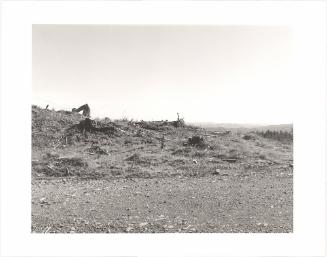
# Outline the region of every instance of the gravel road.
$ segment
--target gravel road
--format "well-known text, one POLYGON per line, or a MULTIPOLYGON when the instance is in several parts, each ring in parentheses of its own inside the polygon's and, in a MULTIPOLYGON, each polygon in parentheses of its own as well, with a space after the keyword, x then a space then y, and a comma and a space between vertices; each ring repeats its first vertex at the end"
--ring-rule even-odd
POLYGON ((170 233, 176 232, 185 233, 224 233, 237 232, 280 233, 289 233, 293 231, 293 197, 292 174, 262 176, 255 174, 249 176, 225 175, 210 175, 202 177, 185 177, 145 178, 98 180, 84 180, 73 178, 66 178, 34 179, 32 183, 32 232, 37 233, 170 233))

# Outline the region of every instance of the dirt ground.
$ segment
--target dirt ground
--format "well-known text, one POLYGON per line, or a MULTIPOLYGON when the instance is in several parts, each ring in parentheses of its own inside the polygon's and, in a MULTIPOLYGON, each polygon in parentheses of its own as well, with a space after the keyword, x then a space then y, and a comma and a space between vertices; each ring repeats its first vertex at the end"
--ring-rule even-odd
POLYGON ((220 232, 275 232, 279 233, 292 232, 292 175, 281 177, 236 177, 211 175, 206 177, 180 178, 129 179, 82 181, 71 179, 55 179, 39 182, 33 186, 32 199, 33 208, 32 217, 32 232, 87 233, 102 233, 125 232, 133 233, 144 232, 148 233, 161 232, 220 232))
POLYGON ((227 131, 210 131, 190 126, 176 128, 168 123, 117 121, 100 120, 97 124, 97 131, 91 132, 80 131, 75 127, 83 118, 78 115, 63 111, 56 112, 32 107, 32 233, 39 233, 210 233, 293 233, 293 141, 269 139, 251 132, 227 131), (195 135, 201 136, 203 145, 189 144, 188 138, 195 135))

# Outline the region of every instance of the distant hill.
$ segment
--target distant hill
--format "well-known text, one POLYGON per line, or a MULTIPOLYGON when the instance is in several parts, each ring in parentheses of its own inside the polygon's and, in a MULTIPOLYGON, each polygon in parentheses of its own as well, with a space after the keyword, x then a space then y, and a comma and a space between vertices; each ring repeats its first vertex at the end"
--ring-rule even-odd
POLYGON ((289 132, 293 130, 293 124, 280 124, 278 125, 269 125, 257 127, 255 127, 256 130, 260 130, 260 131, 264 130, 279 131, 285 131, 289 132))
POLYGON ((267 130, 278 131, 287 131, 289 132, 293 130, 293 124, 282 124, 272 125, 252 124, 246 124, 228 123, 224 123, 204 122, 192 122, 194 123, 189 123, 187 124, 207 129, 208 130, 217 130, 217 131, 229 129, 230 130, 254 131, 263 131, 267 130))

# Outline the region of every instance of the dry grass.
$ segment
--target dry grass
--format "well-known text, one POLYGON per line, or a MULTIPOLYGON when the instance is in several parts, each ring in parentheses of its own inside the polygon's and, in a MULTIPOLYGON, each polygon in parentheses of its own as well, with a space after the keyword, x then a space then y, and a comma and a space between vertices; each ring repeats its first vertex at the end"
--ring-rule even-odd
POLYGON ((97 120, 96 126, 99 130, 84 133, 76 129, 69 129, 84 119, 81 115, 69 112, 44 110, 33 106, 32 113, 33 120, 32 127, 33 159, 33 173, 36 177, 63 176, 90 177, 90 173, 96 175, 92 177, 157 177, 181 175, 186 176, 203 176, 214 173, 218 169, 233 170, 239 173, 244 172, 245 165, 251 164, 256 167, 257 160, 269 170, 272 163, 281 164, 292 162, 292 145, 265 138, 253 133, 242 134, 238 133, 217 134, 192 126, 176 127, 167 122, 133 122, 126 119, 112 121, 108 119, 97 120), (162 140, 164 134, 164 147, 162 150, 162 140), (79 164, 76 160, 84 165, 79 164))
POLYGON ((234 131, 226 133, 220 128, 219 133, 191 126, 175 126, 173 122, 135 122, 125 119, 121 120, 99 119, 85 132, 77 124, 84 120, 81 115, 64 111, 44 110, 33 106, 32 111, 32 232, 44 233, 136 233, 181 232, 185 233, 212 232, 283 232, 293 232, 292 212, 293 204, 293 146, 291 141, 281 141, 263 137, 255 132, 243 131, 234 131))

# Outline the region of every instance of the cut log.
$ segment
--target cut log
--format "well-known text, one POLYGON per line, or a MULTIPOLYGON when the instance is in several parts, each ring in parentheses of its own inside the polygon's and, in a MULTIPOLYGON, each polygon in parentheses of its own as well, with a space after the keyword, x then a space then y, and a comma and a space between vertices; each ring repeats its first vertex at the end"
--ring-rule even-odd
POLYGON ((238 160, 236 159, 234 159, 228 158, 230 159, 222 159, 222 160, 230 163, 234 163, 238 160))

